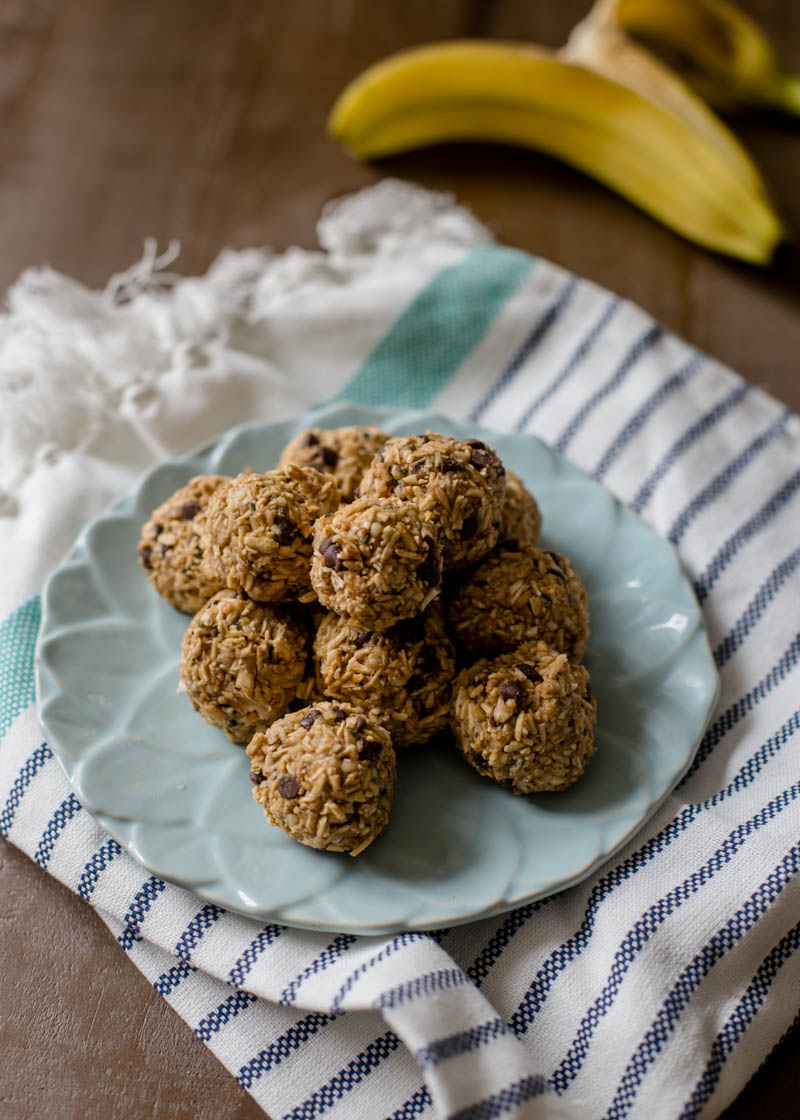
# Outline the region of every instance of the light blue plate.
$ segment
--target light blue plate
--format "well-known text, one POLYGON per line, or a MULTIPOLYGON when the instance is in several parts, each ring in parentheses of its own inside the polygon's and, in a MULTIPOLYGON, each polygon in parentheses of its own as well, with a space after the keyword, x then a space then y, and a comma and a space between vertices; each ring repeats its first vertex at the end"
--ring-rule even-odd
POLYGON ((687 769, 717 697, 718 680, 697 604, 674 551, 612 496, 533 437, 483 432, 428 413, 387 412, 339 404, 312 413, 318 425, 376 424, 398 435, 428 428, 461 437, 483 436, 534 491, 543 511, 545 545, 568 555, 586 584, 590 599, 592 634, 586 658, 598 704, 597 752, 581 780, 566 793, 516 798, 475 773, 448 744, 401 753, 393 817, 384 834, 359 858, 303 848, 269 825, 251 796, 247 756, 194 713, 186 697, 177 693, 180 641, 189 621, 159 598, 144 578, 135 556, 140 527, 152 509, 195 474, 271 468, 288 438, 311 421, 261 422, 234 429, 214 447, 150 471, 133 494, 90 524, 46 587, 38 664, 38 700, 41 723, 81 803, 148 870, 232 911, 303 928, 373 934, 457 924, 503 911, 577 883, 615 852, 657 808, 687 769))

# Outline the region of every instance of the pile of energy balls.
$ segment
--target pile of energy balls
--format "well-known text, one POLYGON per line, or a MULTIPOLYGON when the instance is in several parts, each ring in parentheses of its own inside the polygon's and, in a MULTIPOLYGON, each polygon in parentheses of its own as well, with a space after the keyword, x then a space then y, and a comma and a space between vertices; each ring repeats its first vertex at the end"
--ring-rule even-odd
POLYGON ((396 774, 396 752, 425 743, 449 724, 462 757, 480 774, 518 795, 566 789, 581 775, 594 749, 595 704, 582 658, 588 635, 587 592, 566 557, 538 547, 542 519, 534 497, 481 439, 460 440, 431 432, 392 438, 373 426, 304 430, 285 447, 274 471, 194 478, 154 511, 142 530, 138 557, 155 589, 177 609, 193 615, 181 646, 181 684, 198 714, 248 750, 254 794, 270 822, 304 845, 358 855, 377 837, 389 820, 396 774))

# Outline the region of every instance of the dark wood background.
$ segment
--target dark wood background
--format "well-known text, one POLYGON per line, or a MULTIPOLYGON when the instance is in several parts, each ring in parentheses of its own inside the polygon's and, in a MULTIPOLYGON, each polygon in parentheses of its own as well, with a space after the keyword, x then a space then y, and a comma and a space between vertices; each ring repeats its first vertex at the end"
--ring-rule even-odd
MULTIPOLYGON (((409 155, 369 168, 354 165, 324 134, 325 117, 336 94, 363 66, 396 49, 433 39, 471 35, 528 39, 557 46, 590 5, 583 0, 211 0, 0 0, 0 284, 4 290, 25 266, 47 263, 95 286, 139 257, 145 236, 182 241, 181 272, 203 271, 223 245, 313 246, 315 221, 325 200, 391 173, 454 192, 505 241, 543 255, 639 302, 667 325, 800 410, 800 254, 790 246, 769 271, 759 271, 695 249, 586 178, 535 153, 463 146, 409 155)), ((91 910, 7 844, 0 847, 0 1116, 122 1120, 139 1117, 254 1120, 264 1115, 132 966, 91 910)), ((773 119, 737 122, 736 127, 759 161, 790 227, 800 232, 800 126, 773 119)), ((794 1089, 800 1046, 795 1033, 725 1115, 727 1119, 798 1116, 794 1089)), ((789 0, 743 0, 796 67, 800 68, 800 5, 789 0)))

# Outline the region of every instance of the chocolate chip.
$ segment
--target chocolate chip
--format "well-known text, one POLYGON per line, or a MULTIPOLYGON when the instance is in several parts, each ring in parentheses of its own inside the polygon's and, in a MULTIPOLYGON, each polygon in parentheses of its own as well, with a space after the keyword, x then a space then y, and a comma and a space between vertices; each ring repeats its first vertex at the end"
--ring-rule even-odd
POLYGON ((339 546, 332 537, 325 539, 319 547, 319 552, 322 554, 324 562, 327 567, 337 571, 341 569, 343 565, 339 553, 339 546))
POLYGON ((159 546, 160 555, 164 558, 167 554, 174 546, 173 544, 165 544, 165 543, 159 546))
POLYGON ((273 523, 273 536, 278 545, 283 546, 287 545, 291 542, 295 535, 295 527, 293 522, 289 518, 281 516, 275 516, 273 523))
POLYGON ((365 717, 360 714, 356 719, 352 729, 357 733, 359 733, 365 729, 367 725, 367 721, 365 717))
POLYGON ((319 454, 322 462, 325 467, 331 469, 335 469, 339 461, 339 455, 337 451, 330 447, 324 445, 321 446, 319 454))
POLYGON ((334 543, 334 537, 329 537, 324 540, 320 544, 318 549, 319 553, 324 555, 325 552, 330 545, 334 543))
POLYGON ((479 470, 489 466, 493 460, 493 455, 487 450, 476 449, 472 451, 470 459, 472 466, 479 470))
POLYGON ((193 520, 200 511, 200 504, 196 501, 188 501, 183 504, 181 508, 181 518, 186 521, 193 520))
POLYGON ((382 751, 382 747, 380 743, 374 740, 369 740, 365 738, 358 739, 358 751, 360 759, 369 761, 378 758, 382 751))
POLYGON ((461 464, 452 458, 442 457, 439 464, 439 468, 442 473, 451 473, 461 471, 461 464))
POLYGON ((355 638, 355 648, 361 648, 370 641, 373 635, 373 632, 366 631, 364 632, 359 632, 355 638))
POLYGON ((340 707, 332 706, 331 711, 338 723, 347 719, 347 715, 340 707))
POLYGON ((483 441, 473 438, 464 441, 467 445, 473 448, 482 449, 486 450, 486 445, 483 441))
POLYGON ((300 725, 306 729, 310 729, 318 718, 321 716, 321 712, 317 708, 312 708, 300 719, 300 725))
POLYGON ((501 683, 499 690, 501 697, 508 700, 517 700, 522 692, 522 686, 516 680, 506 680, 501 683))
POLYGON ((295 777, 291 776, 284 776, 277 782, 277 792, 286 799, 293 799, 298 796, 300 789, 299 783, 295 777))
POLYGON ((152 561, 151 563, 152 549, 149 547, 143 547, 139 549, 139 555, 140 561, 145 569, 152 570, 152 561))
POLYGON ((488 760, 476 750, 472 749, 471 752, 471 756, 474 763, 479 769, 485 770, 488 766, 488 760))
POLYGON ((441 572, 439 564, 433 548, 429 546, 427 557, 418 567, 417 572, 419 579, 430 587, 434 587, 438 585, 441 579, 441 572))
POLYGON ((256 770, 250 770, 249 775, 251 782, 255 784, 259 784, 262 779, 262 775, 260 771, 256 770))
POLYGON ((426 459, 420 459, 413 464, 411 469, 412 473, 416 475, 420 473, 428 467, 428 463, 426 459))
POLYGON ((163 526, 159 523, 153 523, 152 527, 155 534, 157 537, 163 530, 163 526))
POLYGON ((495 728, 500 725, 499 724, 497 720, 492 716, 491 716, 489 720, 489 723, 491 727, 495 728))
POLYGON ((471 540, 476 536, 478 529, 478 517, 473 514, 468 516, 463 520, 459 535, 462 540, 471 540))
POLYGON ((309 447, 318 445, 320 441, 318 437, 312 431, 308 431, 305 436, 302 442, 302 447, 309 447))
POLYGON ((544 679, 539 672, 531 665, 527 663, 520 663, 515 665, 515 668, 522 673, 531 682, 536 683, 540 682, 544 679))

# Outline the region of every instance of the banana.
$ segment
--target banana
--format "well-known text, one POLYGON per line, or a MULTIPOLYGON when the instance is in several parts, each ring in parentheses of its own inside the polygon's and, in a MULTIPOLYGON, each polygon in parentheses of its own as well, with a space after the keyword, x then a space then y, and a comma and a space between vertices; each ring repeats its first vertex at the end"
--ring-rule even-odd
POLYGON ((587 19, 606 25, 615 24, 626 32, 657 48, 666 48, 685 79, 702 97, 717 108, 730 109, 749 106, 777 110, 800 116, 800 76, 787 70, 756 23, 739 8, 726 0, 600 0, 587 19))
MULTIPOLYGON (((748 156, 725 126, 711 113, 681 111, 567 58, 533 45, 487 41, 450 41, 402 52, 368 69, 345 88, 332 109, 328 124, 330 133, 362 161, 447 141, 470 140, 524 145, 557 157, 596 178, 686 237, 708 248, 755 263, 767 263, 784 233, 767 197, 766 189, 748 156)), ((690 104, 697 100, 681 83, 690 104)))

